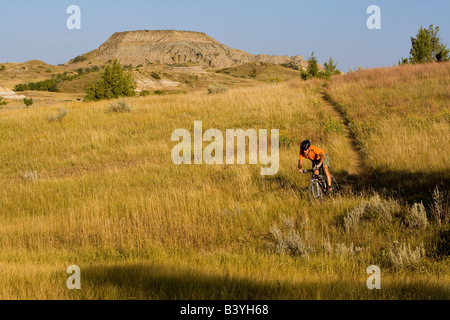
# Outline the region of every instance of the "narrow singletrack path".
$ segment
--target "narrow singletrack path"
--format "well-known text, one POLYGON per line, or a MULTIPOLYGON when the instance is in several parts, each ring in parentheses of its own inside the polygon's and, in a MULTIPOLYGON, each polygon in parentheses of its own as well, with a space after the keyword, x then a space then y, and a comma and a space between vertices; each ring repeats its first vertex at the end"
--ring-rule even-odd
POLYGON ((350 128, 348 120, 346 118, 339 109, 335 102, 327 95, 326 90, 323 85, 320 92, 321 96, 322 102, 335 116, 338 119, 344 124, 344 136, 347 142, 347 144, 351 146, 351 150, 350 165, 348 169, 348 176, 345 180, 349 182, 354 181, 363 175, 365 171, 365 160, 363 155, 359 148, 354 135, 350 128))

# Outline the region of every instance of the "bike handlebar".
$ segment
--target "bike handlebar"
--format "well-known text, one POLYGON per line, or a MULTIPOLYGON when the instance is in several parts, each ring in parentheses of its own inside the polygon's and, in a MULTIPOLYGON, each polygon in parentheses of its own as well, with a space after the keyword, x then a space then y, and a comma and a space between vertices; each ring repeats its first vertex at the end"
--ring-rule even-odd
POLYGON ((302 170, 303 173, 313 172, 317 170, 318 170, 315 166, 314 168, 307 170, 302 170))

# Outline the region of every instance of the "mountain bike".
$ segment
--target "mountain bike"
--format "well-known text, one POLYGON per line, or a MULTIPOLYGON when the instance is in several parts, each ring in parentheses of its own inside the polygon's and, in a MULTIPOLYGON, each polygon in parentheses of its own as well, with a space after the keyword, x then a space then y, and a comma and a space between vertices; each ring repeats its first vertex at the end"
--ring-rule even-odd
POLYGON ((308 197, 312 204, 323 201, 325 196, 332 197, 338 195, 340 190, 339 186, 337 183, 335 178, 331 175, 331 181, 333 189, 332 188, 331 193, 328 189, 328 185, 327 180, 322 167, 319 170, 319 174, 317 175, 313 172, 317 170, 315 167, 313 169, 307 170, 303 170, 303 174, 304 173, 312 172, 312 177, 310 183, 308 187, 308 197))

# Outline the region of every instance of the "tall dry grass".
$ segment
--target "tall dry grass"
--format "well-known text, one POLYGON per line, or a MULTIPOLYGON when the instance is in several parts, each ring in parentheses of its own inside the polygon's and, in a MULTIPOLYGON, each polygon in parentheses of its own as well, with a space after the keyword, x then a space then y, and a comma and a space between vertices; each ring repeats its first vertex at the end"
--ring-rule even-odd
POLYGON ((433 252, 433 229, 408 229, 403 222, 404 208, 388 223, 375 217, 364 219, 351 231, 345 231, 344 219, 351 210, 370 198, 368 194, 348 195, 325 203, 319 207, 311 207, 305 194, 309 176, 297 174, 297 155, 300 141, 307 138, 330 153, 332 174, 344 178, 352 151, 341 132, 322 124, 341 122, 320 98, 320 82, 297 82, 246 89, 233 89, 222 95, 208 95, 206 91, 188 94, 125 99, 131 112, 108 113, 109 102, 67 105, 68 114, 59 122, 48 121, 48 116, 55 113, 56 107, 1 111, 0 116, 0 204, 0 275, 2 282, 0 297, 6 299, 146 299, 276 299, 445 298, 448 279, 448 263, 427 256, 408 266, 408 270, 395 266, 388 255, 392 240, 409 243, 412 250, 424 242, 426 252, 433 252), (280 151, 280 170, 276 176, 260 176, 258 165, 173 165, 170 156, 174 143, 170 141, 172 131, 182 127, 192 132, 195 119, 203 121, 203 129, 279 129, 283 142, 280 151), (273 249, 278 243, 271 233, 274 226, 281 228, 284 221, 290 221, 291 234, 303 237, 308 231, 308 255, 286 254, 273 249), (365 269, 371 264, 381 264, 386 290, 377 293, 369 292, 365 285, 365 269), (65 287, 66 267, 73 264, 80 265, 82 274, 82 290, 70 291, 65 287), (23 179, 27 172, 37 172, 33 179, 23 179))
POLYGON ((435 63, 420 65, 407 65, 388 68, 370 69, 334 77, 327 85, 327 92, 338 104, 351 121, 355 132, 371 168, 381 168, 389 170, 433 171, 448 170, 450 142, 450 63, 435 63))

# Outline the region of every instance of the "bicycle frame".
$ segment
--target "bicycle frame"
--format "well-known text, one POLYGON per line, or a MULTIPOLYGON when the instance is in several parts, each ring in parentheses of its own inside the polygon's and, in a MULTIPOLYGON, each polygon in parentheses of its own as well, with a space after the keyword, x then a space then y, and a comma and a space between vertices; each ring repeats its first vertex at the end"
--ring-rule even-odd
POLYGON ((328 184, 325 175, 318 174, 318 175, 313 172, 317 170, 318 169, 315 168, 308 170, 303 170, 304 173, 312 172, 312 176, 311 183, 310 183, 313 187, 311 190, 313 194, 313 198, 317 198, 321 197, 321 193, 326 194, 328 190, 328 184))

